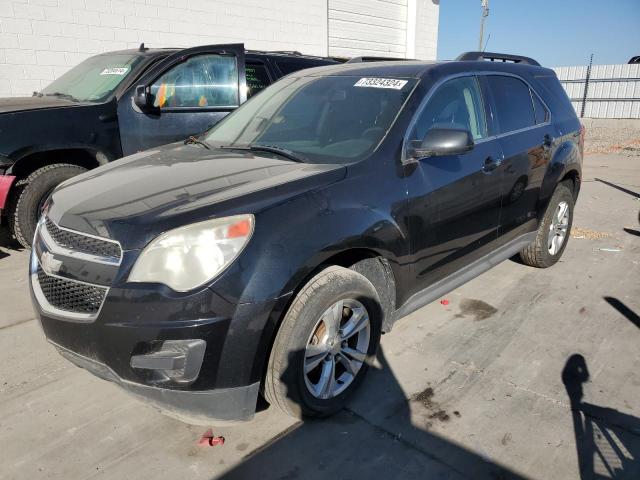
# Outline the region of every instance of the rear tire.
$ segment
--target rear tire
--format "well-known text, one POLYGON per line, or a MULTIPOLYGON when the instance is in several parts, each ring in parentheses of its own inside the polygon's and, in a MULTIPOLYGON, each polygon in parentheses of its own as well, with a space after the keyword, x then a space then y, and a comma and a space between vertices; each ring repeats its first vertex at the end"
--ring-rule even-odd
POLYGON ((285 413, 296 418, 328 416, 343 408, 349 398, 363 380, 368 366, 372 361, 379 343, 382 311, 376 290, 369 280, 354 271, 336 266, 330 266, 311 279, 296 296, 288 310, 276 336, 268 364, 264 387, 265 399, 285 413), (325 372, 330 372, 332 381, 322 388, 322 379, 325 372), (368 326, 361 327, 366 321, 364 315, 368 315, 368 326), (315 374, 317 379, 317 385, 310 380, 315 374), (337 326, 323 328, 326 322, 337 326), (336 312, 335 316, 327 312, 336 312))
POLYGON ((527 265, 539 268, 547 268, 553 265, 561 258, 569 239, 572 224, 574 208, 574 199, 571 188, 565 182, 558 184, 551 198, 537 232, 536 239, 528 246, 520 252, 521 260, 527 265))
POLYGON ((9 228, 12 234, 23 247, 30 248, 42 205, 54 188, 64 181, 86 171, 83 167, 71 164, 51 164, 36 170, 26 178, 17 182, 8 204, 7 213, 9 228))

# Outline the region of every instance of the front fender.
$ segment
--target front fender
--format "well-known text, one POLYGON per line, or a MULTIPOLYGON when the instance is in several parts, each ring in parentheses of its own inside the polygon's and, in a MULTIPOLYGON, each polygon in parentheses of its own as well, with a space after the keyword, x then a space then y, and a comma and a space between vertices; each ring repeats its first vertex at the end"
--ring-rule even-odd
POLYGON ((256 231, 251 242, 255 247, 248 247, 240 262, 246 264, 242 276, 244 280, 240 298, 234 300, 240 303, 249 303, 265 301, 293 292, 309 275, 330 258, 346 251, 356 249, 370 250, 388 259, 394 270, 398 269, 398 258, 407 254, 408 244, 405 234, 395 220, 379 210, 363 207, 333 205, 334 201, 322 193, 310 193, 281 207, 256 215, 256 231))

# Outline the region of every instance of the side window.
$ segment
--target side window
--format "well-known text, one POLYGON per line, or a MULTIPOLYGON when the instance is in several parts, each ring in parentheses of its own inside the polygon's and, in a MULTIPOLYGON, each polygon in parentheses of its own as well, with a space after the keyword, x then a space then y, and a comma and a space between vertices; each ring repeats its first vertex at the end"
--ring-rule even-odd
POLYGON ((535 118, 530 90, 528 86, 522 81, 516 78, 507 76, 491 75, 488 80, 493 96, 495 104, 500 133, 505 133, 536 125, 535 118))
POLYGON ((421 140, 431 128, 456 128, 469 130, 475 140, 487 137, 487 128, 483 103, 477 79, 473 76, 452 79, 440 86, 432 96, 418 118, 410 134, 410 140, 421 140))
POLYGON ((291 73, 302 69, 306 67, 306 65, 294 59, 284 58, 277 58, 275 61, 276 65, 283 75, 287 75, 291 73))
POLYGON ((249 98, 268 86, 271 82, 265 65, 260 63, 255 63, 251 64, 246 64, 245 74, 246 72, 247 97, 249 98))
POLYGON ((234 107, 238 105, 238 75, 236 59, 234 56, 224 56, 212 54, 207 54, 192 57, 174 67, 159 77, 151 86, 151 93, 154 98, 154 106, 162 109, 192 107, 200 108, 213 107, 234 107))
POLYGON ((533 92, 530 93, 532 97, 534 106, 535 122, 537 124, 541 124, 549 121, 549 113, 547 109, 541 101, 539 97, 533 92))

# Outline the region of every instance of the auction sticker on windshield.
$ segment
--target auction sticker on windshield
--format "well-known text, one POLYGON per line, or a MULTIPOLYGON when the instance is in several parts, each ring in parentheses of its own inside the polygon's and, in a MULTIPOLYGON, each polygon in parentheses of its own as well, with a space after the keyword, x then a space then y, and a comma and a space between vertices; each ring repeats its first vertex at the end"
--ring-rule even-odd
POLYGON ((354 86, 359 87, 386 88, 401 90, 408 82, 407 80, 402 80, 390 78, 362 78, 356 82, 354 86))
POLYGON ((126 74, 130 68, 126 67, 108 67, 110 68, 106 68, 99 74, 102 75, 117 75, 121 76, 126 74))

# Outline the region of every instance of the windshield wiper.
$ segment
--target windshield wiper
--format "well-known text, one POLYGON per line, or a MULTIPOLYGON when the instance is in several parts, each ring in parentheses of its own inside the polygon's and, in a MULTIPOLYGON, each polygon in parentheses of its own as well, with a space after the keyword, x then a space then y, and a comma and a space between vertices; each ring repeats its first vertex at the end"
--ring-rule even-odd
POLYGON ((47 96, 54 96, 60 98, 66 99, 75 102, 80 102, 80 100, 69 94, 64 93, 60 92, 53 92, 55 93, 49 93, 44 95, 47 96))
POLYGON ((270 145, 256 144, 251 145, 221 145, 217 148, 224 149, 234 150, 255 151, 263 151, 277 154, 295 162, 305 163, 306 159, 292 151, 278 146, 270 145))
POLYGON ((212 149, 211 148, 210 145, 206 142, 197 138, 197 137, 193 136, 189 136, 188 138, 184 140, 184 144, 195 144, 200 145, 204 147, 208 150, 212 149))
POLYGON ((274 153, 289 159, 297 162, 304 163, 305 159, 301 156, 297 154, 292 151, 278 146, 270 145, 255 144, 253 145, 249 145, 248 148, 253 151, 264 151, 274 153))

